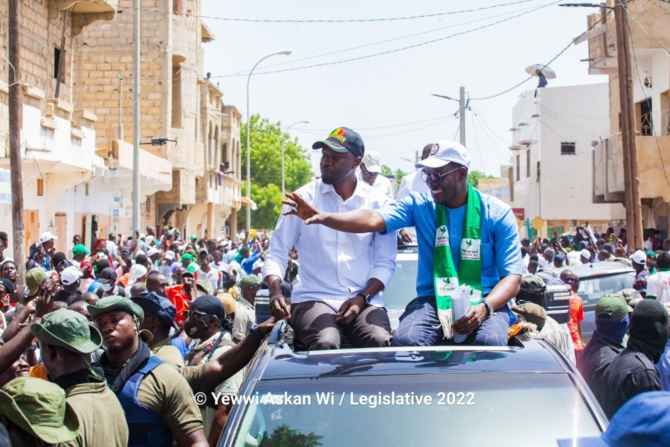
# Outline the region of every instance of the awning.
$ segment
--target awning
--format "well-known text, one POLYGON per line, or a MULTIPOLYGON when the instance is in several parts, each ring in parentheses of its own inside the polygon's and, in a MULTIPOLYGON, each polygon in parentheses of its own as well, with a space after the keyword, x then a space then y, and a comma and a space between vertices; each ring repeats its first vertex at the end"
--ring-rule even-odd
POLYGON ((246 197, 235 197, 235 200, 243 205, 248 206, 250 206, 251 210, 256 210, 258 209, 257 205, 253 200, 249 199, 246 197))

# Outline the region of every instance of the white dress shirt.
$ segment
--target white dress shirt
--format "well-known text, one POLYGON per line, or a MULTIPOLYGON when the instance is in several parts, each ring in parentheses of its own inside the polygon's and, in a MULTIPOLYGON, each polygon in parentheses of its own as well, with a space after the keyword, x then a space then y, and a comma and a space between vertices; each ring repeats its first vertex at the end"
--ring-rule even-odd
MULTIPOLYGON (((381 174, 378 174, 372 186, 374 189, 380 192, 386 196, 391 199, 393 198, 393 188, 390 180, 381 174)), ((359 167, 357 170, 357 178, 359 181, 363 181, 361 171, 359 167)))
POLYGON ((403 177, 398 192, 396 200, 399 200, 415 192, 420 193, 430 193, 430 189, 428 185, 423 181, 421 174, 421 169, 419 169, 403 177))
MULTIPOLYGON (((291 248, 295 245, 300 257, 300 282, 294 286, 291 303, 310 301, 324 302, 337 311, 344 302, 363 290, 370 278, 376 278, 386 286, 392 278, 395 268, 395 258, 397 249, 396 232, 386 234, 372 233, 359 234, 340 232, 319 224, 307 225, 298 217, 281 215, 271 239, 262 270, 263 279, 272 274, 284 278, 291 248)), ((320 180, 315 180, 299 189, 296 193, 320 211, 338 213, 360 209, 378 209, 390 200, 363 181, 358 181, 353 195, 345 201, 335 191, 332 185, 326 185, 320 180)), ((379 293, 371 299, 370 304, 381 307, 385 306, 379 293)), ((283 213, 290 208, 284 207, 283 213)))

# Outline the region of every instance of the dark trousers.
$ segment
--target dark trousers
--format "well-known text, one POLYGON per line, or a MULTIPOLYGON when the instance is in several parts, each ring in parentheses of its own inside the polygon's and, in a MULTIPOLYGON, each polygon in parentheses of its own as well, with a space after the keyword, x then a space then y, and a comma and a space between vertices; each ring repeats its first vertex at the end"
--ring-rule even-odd
POLYGON ((344 336, 354 347, 384 347, 389 346, 392 338, 389 319, 385 309, 373 306, 367 306, 356 318, 352 323, 346 326, 342 326, 335 323, 335 317, 337 312, 325 303, 314 301, 291 304, 291 318, 289 323, 294 330, 296 339, 308 350, 316 350, 339 349, 344 336))
MULTIPOLYGON (((400 319, 400 323, 393 340, 392 346, 433 346, 444 339, 440 322, 437 313, 435 296, 419 297, 410 302, 400 319)), ((495 311, 492 317, 486 318, 478 329, 470 334, 462 344, 469 345, 507 346, 510 321, 507 306, 495 311)))

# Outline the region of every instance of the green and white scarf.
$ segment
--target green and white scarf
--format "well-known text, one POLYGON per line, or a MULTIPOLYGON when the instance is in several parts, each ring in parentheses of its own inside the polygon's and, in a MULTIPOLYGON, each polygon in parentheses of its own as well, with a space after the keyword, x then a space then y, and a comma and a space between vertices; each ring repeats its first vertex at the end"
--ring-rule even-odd
POLYGON ((447 210, 444 204, 436 204, 436 230, 434 254, 434 284, 438 313, 444 334, 447 339, 453 338, 453 322, 452 301, 451 297, 454 290, 461 285, 466 285, 471 288, 470 305, 476 305, 482 301, 482 289, 481 280, 482 272, 481 249, 481 202, 479 194, 472 186, 468 184, 468 197, 463 231, 460 249, 460 263, 458 273, 456 270, 450 247, 447 210))

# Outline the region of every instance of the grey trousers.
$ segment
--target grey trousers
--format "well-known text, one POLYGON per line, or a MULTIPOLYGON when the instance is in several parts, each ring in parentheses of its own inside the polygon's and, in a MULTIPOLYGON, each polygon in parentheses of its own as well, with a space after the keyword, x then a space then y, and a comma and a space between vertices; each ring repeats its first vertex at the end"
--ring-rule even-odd
POLYGON ((373 306, 366 306, 353 322, 346 326, 342 326, 335 323, 335 317, 337 312, 325 303, 314 301, 291 304, 291 317, 289 324, 293 327, 297 342, 309 350, 316 350, 339 349, 344 336, 350 344, 356 347, 383 347, 390 346, 392 338, 389 318, 385 309, 373 306))

